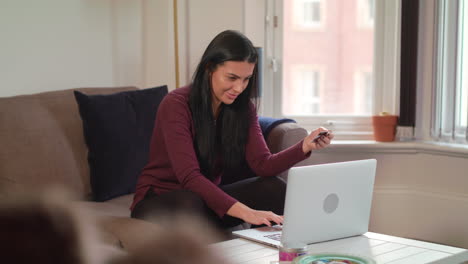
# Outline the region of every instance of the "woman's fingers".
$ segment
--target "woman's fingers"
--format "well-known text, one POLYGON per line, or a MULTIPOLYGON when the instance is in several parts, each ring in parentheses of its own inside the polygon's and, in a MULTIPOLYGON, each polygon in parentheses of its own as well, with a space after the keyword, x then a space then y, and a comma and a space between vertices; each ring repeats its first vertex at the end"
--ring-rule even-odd
POLYGON ((328 139, 325 138, 323 138, 319 140, 319 146, 322 148, 326 147, 328 143, 325 141, 328 139))
POLYGON ((264 211, 252 210, 252 214, 247 218, 243 220, 247 222, 255 225, 259 225, 263 224, 271 227, 273 222, 279 225, 281 225, 282 224, 284 219, 283 216, 278 215, 270 211, 264 211))
POLYGON ((260 225, 265 224, 263 225, 271 226, 273 222, 279 225, 283 223, 283 216, 280 216, 270 211, 255 210, 248 207, 238 202, 229 209, 228 213, 233 216, 238 217, 248 223, 256 225, 260 225), (237 212, 243 210, 243 212, 239 213, 237 212))
POLYGON ((270 212, 269 213, 270 216, 268 220, 270 224, 272 222, 273 222, 279 225, 281 225, 283 221, 283 217, 275 214, 276 213, 270 212))
MULTIPOLYGON (((319 149, 324 148, 328 145, 330 144, 331 140, 331 138, 327 136, 325 136, 321 137, 321 138, 317 140, 316 144, 317 144, 319 149)), ((333 137, 332 135, 331 137, 333 137)))
POLYGON ((273 222, 274 222, 279 225, 281 225, 283 222, 283 217, 278 215, 275 215, 275 219, 274 217, 273 222))

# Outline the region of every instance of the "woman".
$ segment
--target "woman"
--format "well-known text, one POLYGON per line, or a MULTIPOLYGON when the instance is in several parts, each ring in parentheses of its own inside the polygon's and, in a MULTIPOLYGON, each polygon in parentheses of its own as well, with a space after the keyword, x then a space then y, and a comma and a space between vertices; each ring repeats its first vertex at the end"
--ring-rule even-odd
POLYGON ((310 156, 311 151, 321 149, 330 144, 333 134, 313 140, 319 133, 327 130, 323 128, 316 129, 299 143, 277 154, 271 154, 263 138, 258 122, 255 105, 251 102, 256 97, 257 53, 251 42, 242 33, 227 30, 221 33, 214 38, 205 51, 194 75, 192 85, 174 90, 165 97, 159 107, 150 148, 150 161, 140 174, 132 208, 132 217, 143 219, 150 219, 162 213, 169 213, 177 210, 192 211, 204 215, 223 228, 232 227, 243 222, 258 225, 282 224, 285 194, 285 183, 275 176, 310 156))

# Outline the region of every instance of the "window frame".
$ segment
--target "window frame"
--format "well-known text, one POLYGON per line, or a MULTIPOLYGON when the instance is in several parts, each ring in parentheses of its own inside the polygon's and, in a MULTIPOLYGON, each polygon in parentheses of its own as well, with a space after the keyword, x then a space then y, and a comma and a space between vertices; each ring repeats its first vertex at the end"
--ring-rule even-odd
POLYGON ((461 67, 461 62, 462 56, 458 56, 462 51, 459 29, 461 24, 463 1, 450 1, 440 0, 435 3, 436 24, 435 31, 434 68, 435 82, 434 80, 431 123, 430 136, 432 140, 450 143, 459 143, 464 144, 468 143, 467 134, 467 127, 459 126, 456 121, 459 118, 460 96, 462 82, 461 67))
MULTIPOLYGON (((282 32, 283 18, 282 14, 283 6, 283 0, 266 0, 266 18, 274 18, 275 23, 267 23, 266 28, 265 43, 266 65, 270 65, 264 69, 265 77, 265 87, 271 87, 269 94, 265 90, 265 95, 262 99, 263 109, 263 114, 278 118, 290 118, 294 119, 309 131, 321 126, 326 127, 334 131, 337 139, 345 139, 368 140, 373 139, 371 116, 363 115, 315 115, 311 117, 306 117, 294 115, 282 115, 282 62, 282 32)), ((374 81, 373 115, 383 111, 393 114, 399 114, 400 60, 400 40, 401 6, 400 0, 394 1, 376 0, 375 5, 374 61, 373 65, 374 81)))

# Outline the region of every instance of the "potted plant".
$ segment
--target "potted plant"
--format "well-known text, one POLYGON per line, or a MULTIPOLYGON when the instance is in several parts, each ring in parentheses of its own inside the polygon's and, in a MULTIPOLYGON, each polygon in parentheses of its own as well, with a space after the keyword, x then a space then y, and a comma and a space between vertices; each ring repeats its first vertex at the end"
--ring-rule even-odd
POLYGON ((389 142, 394 141, 395 137, 397 121, 398 121, 398 116, 390 114, 386 112, 382 112, 378 115, 376 115, 372 116, 372 120, 374 133, 374 137, 375 141, 384 142, 389 142))

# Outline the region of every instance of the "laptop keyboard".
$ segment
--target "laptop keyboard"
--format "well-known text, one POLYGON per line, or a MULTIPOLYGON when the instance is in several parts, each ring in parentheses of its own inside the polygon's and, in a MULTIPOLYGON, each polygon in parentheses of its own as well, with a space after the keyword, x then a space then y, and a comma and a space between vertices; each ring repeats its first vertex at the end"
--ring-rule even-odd
POLYGON ((274 240, 279 241, 281 241, 281 233, 279 233, 277 234, 265 235, 264 237, 274 240))

